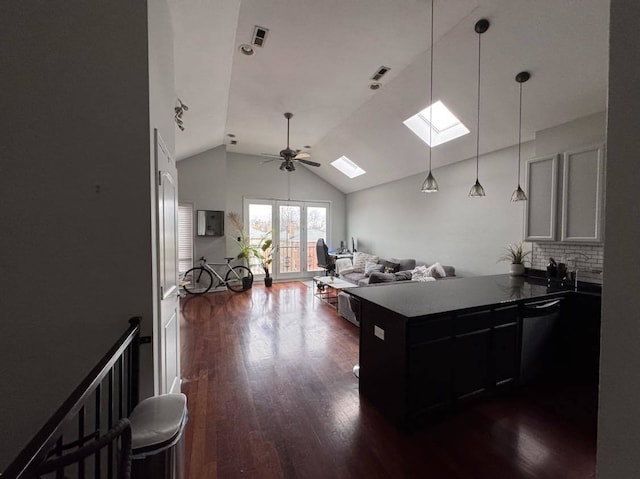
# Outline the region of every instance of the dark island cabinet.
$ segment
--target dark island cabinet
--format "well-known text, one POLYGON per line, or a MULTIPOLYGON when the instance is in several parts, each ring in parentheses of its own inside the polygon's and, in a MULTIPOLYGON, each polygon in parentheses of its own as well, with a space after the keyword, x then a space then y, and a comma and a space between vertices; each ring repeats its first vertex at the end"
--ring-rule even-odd
POLYGON ((435 412, 453 409, 468 401, 497 394, 555 374, 592 376, 597 369, 600 297, 596 294, 577 292, 567 286, 550 284, 533 278, 515 278, 504 274, 433 282, 350 289, 360 322, 360 393, 363 400, 370 403, 389 419, 401 425, 411 426, 435 412))
POLYGON ((517 383, 519 370, 518 343, 518 306, 498 308, 410 321, 383 308, 370 303, 363 303, 362 308, 361 330, 360 393, 400 424, 440 411, 448 410, 462 402, 493 393, 496 389, 508 387, 517 383))

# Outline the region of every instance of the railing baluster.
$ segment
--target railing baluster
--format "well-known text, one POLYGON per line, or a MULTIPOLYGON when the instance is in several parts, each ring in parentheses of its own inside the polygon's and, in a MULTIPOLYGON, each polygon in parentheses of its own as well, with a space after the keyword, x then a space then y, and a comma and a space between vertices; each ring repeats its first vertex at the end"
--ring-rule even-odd
MULTIPOLYGON (((56 443, 55 450, 55 455, 57 456, 61 456, 63 452, 63 448, 64 440, 62 434, 57 441, 56 443)), ((56 471, 56 479, 64 479, 64 471, 60 469, 56 471)))
MULTIPOLYGON (((109 370, 108 377, 108 420, 109 428, 113 428, 114 422, 113 418, 114 416, 114 372, 113 368, 109 370)), ((114 452, 113 447, 110 443, 107 449, 107 477, 112 479, 113 475, 113 462, 114 464, 113 456, 114 452)))
MULTIPOLYGON (((86 413, 84 405, 78 413, 78 439, 79 445, 81 448, 84 444, 85 428, 85 415, 86 413)), ((81 459, 78 464, 78 475, 79 479, 85 479, 85 464, 84 459, 81 459)))
MULTIPOLYGON (((95 396, 95 409, 94 416, 95 428, 99 436, 102 429, 102 387, 102 383, 99 383, 96 389, 95 396)), ((101 453, 98 449, 94 455, 94 479, 101 479, 101 453)))
POLYGON ((124 389, 125 385, 124 368, 124 362, 122 356, 117 363, 119 374, 119 389, 118 404, 119 408, 118 410, 119 414, 118 418, 122 418, 124 413, 124 409, 123 405, 124 399, 124 389))

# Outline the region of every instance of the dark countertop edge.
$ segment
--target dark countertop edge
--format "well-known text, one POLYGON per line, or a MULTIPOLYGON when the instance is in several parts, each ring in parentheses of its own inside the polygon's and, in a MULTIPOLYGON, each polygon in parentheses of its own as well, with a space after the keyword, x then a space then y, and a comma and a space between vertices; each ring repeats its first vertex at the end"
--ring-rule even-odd
MULTIPOLYGON (((538 270, 526 270, 528 271, 542 273, 542 277, 536 274, 525 275, 526 281, 541 285, 551 285, 557 288, 555 291, 551 291, 541 295, 524 298, 515 298, 505 301, 495 303, 491 302, 486 304, 434 312, 423 314, 407 315, 378 303, 362 297, 356 294, 358 289, 365 289, 369 287, 350 288, 351 292, 356 293, 355 296, 362 300, 375 304, 390 313, 403 318, 409 321, 414 321, 424 319, 430 317, 434 318, 445 316, 452 313, 463 314, 490 309, 494 309, 505 308, 511 306, 516 306, 521 303, 549 300, 565 297, 576 294, 601 297, 601 285, 590 283, 586 283, 578 282, 578 291, 571 285, 556 281, 549 282, 546 276, 546 271, 542 272, 538 270)), ((457 277, 451 279, 465 279, 462 277, 457 277)), ((479 278, 483 276, 477 276, 473 278, 479 278)))

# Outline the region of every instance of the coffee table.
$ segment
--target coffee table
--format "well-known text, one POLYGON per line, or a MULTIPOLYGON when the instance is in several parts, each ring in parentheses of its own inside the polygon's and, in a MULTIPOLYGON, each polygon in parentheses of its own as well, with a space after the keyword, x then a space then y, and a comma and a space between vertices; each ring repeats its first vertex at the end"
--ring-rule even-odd
POLYGON ((327 304, 337 309, 338 295, 342 289, 353 288, 358 287, 355 284, 332 276, 317 276, 313 278, 314 286, 314 296, 318 298, 327 304))

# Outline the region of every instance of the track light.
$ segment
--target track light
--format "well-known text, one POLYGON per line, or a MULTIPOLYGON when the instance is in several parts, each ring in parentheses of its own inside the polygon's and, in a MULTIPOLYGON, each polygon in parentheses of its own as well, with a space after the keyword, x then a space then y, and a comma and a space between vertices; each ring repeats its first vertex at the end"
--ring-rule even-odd
POLYGON ((185 130, 182 119, 183 115, 185 111, 188 111, 189 107, 185 104, 178 98, 178 101, 179 105, 175 107, 174 108, 174 119, 177 125, 181 131, 185 130))

